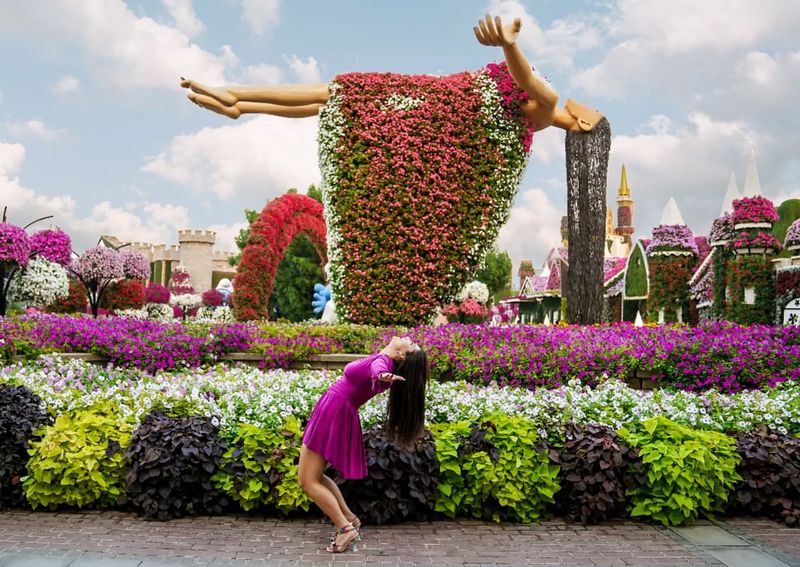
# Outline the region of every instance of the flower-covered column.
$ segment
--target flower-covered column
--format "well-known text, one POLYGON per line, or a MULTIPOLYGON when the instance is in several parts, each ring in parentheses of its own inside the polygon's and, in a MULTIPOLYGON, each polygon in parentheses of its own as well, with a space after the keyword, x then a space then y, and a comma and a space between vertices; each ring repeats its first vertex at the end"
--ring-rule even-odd
POLYGON ((687 225, 658 225, 653 230, 653 238, 647 248, 648 262, 650 270, 650 292, 648 298, 648 320, 663 323, 682 322, 686 319, 689 295, 689 283, 698 253, 698 248, 691 231, 687 225))
POLYGON ((713 221, 710 236, 710 245, 714 249, 713 266, 713 292, 712 319, 721 320, 725 316, 727 301, 726 295, 727 283, 727 265, 732 256, 729 244, 733 238, 733 230, 732 217, 728 212, 713 221))
POLYGON ((773 324, 775 314, 775 278, 771 260, 772 255, 781 249, 782 245, 771 233, 772 225, 779 218, 772 202, 761 196, 755 196, 733 201, 733 213, 732 217, 734 238, 730 244, 735 256, 728 261, 727 273, 728 300, 726 310, 726 319, 741 324, 773 324))

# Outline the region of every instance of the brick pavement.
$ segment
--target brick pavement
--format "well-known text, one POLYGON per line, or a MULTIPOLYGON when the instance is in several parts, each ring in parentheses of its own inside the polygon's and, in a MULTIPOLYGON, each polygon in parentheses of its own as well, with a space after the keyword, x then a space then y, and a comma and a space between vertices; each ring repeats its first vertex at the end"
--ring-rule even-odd
MULTIPOLYGON (((572 565, 576 566, 725 565, 711 556, 703 546, 695 545, 667 528, 627 521, 611 521, 598 526, 582 526, 557 519, 526 525, 465 520, 363 527, 364 540, 357 552, 332 557, 323 550, 332 530, 319 520, 282 520, 252 516, 235 516, 188 518, 164 522, 149 522, 129 513, 111 511, 70 513, 0 511, 0 566, 26 564, 19 555, 17 563, 9 562, 16 552, 33 553, 44 566, 46 557, 67 558, 60 565, 184 565, 335 565, 360 566, 419 565, 572 565)), ((786 565, 800 565, 800 530, 790 530, 767 520, 731 519, 719 525, 735 532, 763 551, 775 550, 786 565)))

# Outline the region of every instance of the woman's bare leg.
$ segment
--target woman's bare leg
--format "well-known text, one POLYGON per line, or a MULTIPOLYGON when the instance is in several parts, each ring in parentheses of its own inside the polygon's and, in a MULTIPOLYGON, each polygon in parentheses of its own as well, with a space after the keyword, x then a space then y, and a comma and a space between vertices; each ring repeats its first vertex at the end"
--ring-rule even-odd
POLYGON ((313 104, 301 106, 287 106, 265 103, 243 102, 238 102, 231 106, 224 105, 217 99, 206 95, 190 92, 188 98, 193 102, 204 108, 231 118, 236 119, 243 114, 266 114, 291 118, 303 118, 317 115, 322 105, 320 104, 313 104))
POLYGON ((348 507, 338 486, 331 478, 323 474, 321 478, 322 483, 333 493, 344 515, 348 521, 352 521, 356 516, 348 507))
POLYGON ((278 85, 215 87, 208 86, 189 79, 181 79, 181 87, 188 88, 195 93, 213 98, 219 101, 222 105, 231 106, 239 102, 251 102, 266 103, 285 106, 301 106, 326 103, 329 97, 328 85, 324 83, 312 84, 300 84, 278 85))

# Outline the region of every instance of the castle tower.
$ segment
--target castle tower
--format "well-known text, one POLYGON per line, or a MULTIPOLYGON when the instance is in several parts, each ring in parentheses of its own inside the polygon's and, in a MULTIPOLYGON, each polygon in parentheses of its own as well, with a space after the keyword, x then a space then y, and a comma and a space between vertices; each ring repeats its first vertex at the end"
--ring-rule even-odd
POLYGON ((180 264, 186 268, 191 278, 191 283, 197 293, 201 293, 212 287, 213 246, 216 238, 216 232, 208 230, 201 230, 187 229, 178 231, 178 238, 180 245, 180 264))
POLYGON ((615 233, 623 237, 625 244, 630 245, 632 236, 634 232, 633 220, 634 204, 628 185, 625 165, 623 163, 621 173, 621 177, 617 200, 618 209, 617 212, 617 226, 615 233))
POLYGON ((720 215, 721 217, 727 213, 731 213, 733 209, 733 201, 741 198, 736 180, 735 173, 732 171, 724 198, 720 215))
POLYGON ((531 260, 521 260, 519 269, 518 273, 519 281, 519 288, 521 289, 524 283, 526 277, 534 277, 535 273, 531 260))

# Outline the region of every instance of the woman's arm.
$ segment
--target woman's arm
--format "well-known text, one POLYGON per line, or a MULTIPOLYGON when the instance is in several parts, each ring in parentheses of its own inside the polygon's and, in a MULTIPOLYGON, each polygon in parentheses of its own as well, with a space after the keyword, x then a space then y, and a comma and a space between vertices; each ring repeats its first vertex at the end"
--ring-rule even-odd
POLYGON ((474 32, 479 42, 486 46, 502 46, 509 71, 517 85, 527 93, 529 97, 544 107, 555 108, 558 101, 558 93, 545 81, 536 75, 516 42, 521 26, 521 21, 518 17, 509 25, 504 28, 500 16, 496 17, 494 21, 487 15, 485 20, 480 20, 478 27, 474 27, 474 32))
POLYGON ((382 354, 374 359, 370 366, 370 375, 372 390, 376 394, 384 391, 390 387, 393 382, 406 380, 403 377, 393 374, 393 362, 387 355, 382 354))

